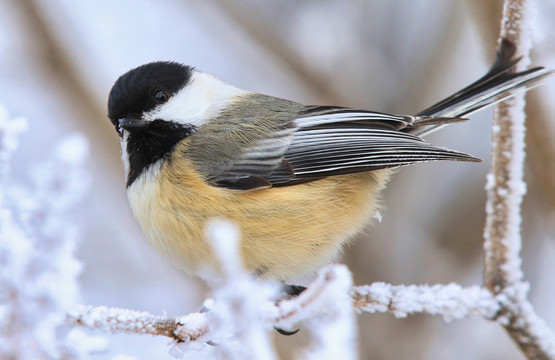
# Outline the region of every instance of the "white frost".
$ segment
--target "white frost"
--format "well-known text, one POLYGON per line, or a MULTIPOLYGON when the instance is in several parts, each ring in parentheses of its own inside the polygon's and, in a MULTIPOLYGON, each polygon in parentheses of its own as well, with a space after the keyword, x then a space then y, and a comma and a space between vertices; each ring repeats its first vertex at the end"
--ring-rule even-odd
MULTIPOLYGON (((232 224, 219 218, 209 222, 207 229, 207 238, 211 241, 213 249, 217 256, 221 265, 221 274, 213 274, 211 281, 213 297, 204 303, 204 308, 208 310, 206 317, 210 332, 210 341, 215 342, 219 345, 214 349, 219 358, 234 359, 272 360, 277 358, 269 337, 270 333, 264 316, 268 305, 268 299, 272 298, 276 290, 275 285, 254 279, 243 270, 239 254, 239 247, 240 235, 238 229, 232 224)), ((191 344, 178 344, 169 352, 173 357, 181 358, 185 352, 191 349, 191 344)))
MULTIPOLYGON (((66 311, 74 305, 79 296, 77 278, 81 270, 81 265, 74 256, 76 245, 77 229, 71 225, 69 210, 82 196, 86 190, 87 178, 80 166, 86 154, 86 147, 81 146, 79 159, 65 156, 64 144, 54 151, 54 155, 32 171, 32 188, 26 188, 9 183, 9 172, 11 155, 17 146, 17 135, 27 127, 23 119, 9 120, 5 110, 0 108, 0 179, 2 194, 0 213, 0 296, 0 358, 34 359, 71 357, 76 358, 87 355, 87 351, 101 347, 97 340, 86 341, 86 335, 71 331, 66 341, 67 330, 65 326, 66 311), (74 347, 76 337, 80 338, 78 347, 74 347)), ((75 146, 70 150, 75 154, 75 146)))
MULTIPOLYGON (((324 291, 311 306, 318 309, 318 313, 308 315, 303 323, 311 332, 312 341, 301 358, 318 360, 323 359, 342 359, 346 360, 358 358, 357 330, 355 317, 349 292, 352 286, 352 276, 346 267, 342 265, 336 265, 325 268, 320 272, 320 277, 324 273, 330 279, 324 291)), ((307 309, 299 308, 298 312, 302 314, 307 309)))
POLYGON ((355 307, 361 311, 372 312, 391 312, 398 317, 405 317, 410 314, 419 313, 425 313, 442 316, 447 321, 469 317, 480 317, 491 318, 500 308, 499 302, 493 297, 489 291, 478 286, 464 288, 457 284, 439 285, 393 285, 382 283, 375 283, 371 285, 356 287, 352 290, 354 298, 363 297, 364 301, 356 302, 355 307))
POLYGON ((73 164, 79 164, 83 162, 88 155, 89 151, 88 140, 81 134, 77 133, 68 136, 64 139, 58 147, 56 151, 56 156, 65 162, 73 164))
MULTIPOLYGON (((527 299, 528 283, 524 282, 520 254, 522 244, 521 227, 521 204, 527 188, 523 180, 525 151, 525 102, 523 94, 518 94, 505 102, 496 106, 494 110, 494 127, 492 153, 492 167, 494 174, 488 176, 486 213, 487 212, 486 226, 484 231, 485 271, 486 282, 497 295, 496 297, 505 310, 498 319, 503 325, 508 326, 513 335, 518 334, 520 344, 531 343, 550 358, 555 358, 555 335, 535 313, 533 308, 527 299), (495 183, 490 180, 490 176, 495 179, 495 183)), ((515 66, 516 71, 524 71, 530 65, 531 35, 531 25, 535 10, 533 1, 504 1, 501 37, 507 38, 517 46, 515 57, 522 58, 515 66)))

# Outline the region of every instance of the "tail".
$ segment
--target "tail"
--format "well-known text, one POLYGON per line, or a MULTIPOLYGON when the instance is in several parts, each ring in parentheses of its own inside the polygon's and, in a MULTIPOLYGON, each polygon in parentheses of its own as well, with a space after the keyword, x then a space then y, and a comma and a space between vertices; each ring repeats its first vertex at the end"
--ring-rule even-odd
POLYGON ((445 118, 445 122, 439 121, 433 124, 420 123, 423 126, 416 126, 407 130, 411 133, 419 136, 426 135, 449 123, 454 122, 454 118, 459 118, 465 116, 497 102, 502 101, 518 93, 517 89, 523 91, 535 86, 539 81, 554 73, 542 67, 536 67, 520 72, 514 72, 514 67, 521 58, 513 58, 517 48, 508 39, 502 39, 495 62, 488 72, 480 79, 461 90, 417 114, 419 116, 428 116, 434 118, 445 118))

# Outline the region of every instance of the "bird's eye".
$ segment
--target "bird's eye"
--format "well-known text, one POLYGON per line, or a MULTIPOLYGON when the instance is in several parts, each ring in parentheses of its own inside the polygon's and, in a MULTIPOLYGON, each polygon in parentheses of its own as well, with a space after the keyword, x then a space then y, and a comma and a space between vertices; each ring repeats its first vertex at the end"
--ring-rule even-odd
POLYGON ((154 92, 153 97, 154 101, 159 104, 164 103, 169 99, 169 97, 168 93, 162 90, 158 90, 154 92))

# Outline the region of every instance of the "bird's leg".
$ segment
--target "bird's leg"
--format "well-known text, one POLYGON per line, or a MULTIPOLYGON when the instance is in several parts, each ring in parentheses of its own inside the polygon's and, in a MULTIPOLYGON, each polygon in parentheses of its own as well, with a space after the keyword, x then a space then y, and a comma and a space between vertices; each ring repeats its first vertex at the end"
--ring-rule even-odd
POLYGON ((286 295, 287 296, 282 299, 290 299, 299 295, 306 290, 306 287, 297 285, 282 284, 283 291, 286 295))
MULTIPOLYGON (((218 346, 219 344, 211 340, 208 340, 207 342, 206 340, 206 344, 212 346, 218 346)), ((203 306, 200 310, 199 312, 202 313, 206 313, 210 311, 207 307, 203 306)))
MULTIPOLYGON (((283 283, 282 286, 283 291, 282 292, 283 296, 277 299, 278 302, 282 300, 288 300, 299 295, 306 290, 306 287, 297 285, 291 285, 283 283)), ((290 336, 296 334, 301 328, 291 331, 285 330, 278 327, 273 328, 279 333, 286 336, 290 336)))

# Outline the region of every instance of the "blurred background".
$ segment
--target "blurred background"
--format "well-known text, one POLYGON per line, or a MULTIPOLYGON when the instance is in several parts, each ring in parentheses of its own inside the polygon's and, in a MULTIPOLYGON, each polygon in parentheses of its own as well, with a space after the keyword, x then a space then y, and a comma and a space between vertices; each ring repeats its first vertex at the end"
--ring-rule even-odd
MULTIPOLYGON (((396 113, 415 113, 480 77, 494 58, 502 1, 410 0, 384 1, 342 0, 184 0, 144 1, 0 0, 0 103, 13 115, 27 118, 31 127, 22 137, 13 172, 18 182, 26 183, 29 166, 38 163, 67 133, 83 132, 91 142, 90 172, 94 182, 88 198, 75 210, 82 236, 79 255, 85 266, 82 278, 83 303, 122 307, 175 316, 199 310, 207 293, 204 283, 183 274, 158 255, 143 236, 127 205, 118 136, 106 117, 106 96, 117 77, 131 68, 154 60, 172 60, 196 66, 242 88, 311 104, 341 105, 396 113)), ((491 109, 472 116, 472 121, 452 126, 430 136, 429 141, 486 159, 483 163, 427 163, 400 170, 383 196, 383 220, 367 228, 338 260, 349 265, 357 285, 380 281, 398 284, 457 282, 464 285, 481 284, 485 193, 484 187, 489 165, 491 109)), ((532 288, 530 297, 538 312, 548 323, 555 326, 555 279, 555 104, 555 81, 551 79, 528 95, 528 156, 526 164, 528 187, 523 216, 523 268, 532 288)), ((499 326, 477 319, 447 323, 433 316, 414 316, 399 320, 388 314, 358 316, 361 359, 518 359, 524 358, 499 326)), ((533 63, 555 68, 555 1, 539 0, 535 19, 533 63)), ((95 360, 126 354, 142 359, 168 359, 166 338, 112 335, 110 351, 96 355, 95 360)), ((274 336, 283 359, 294 358, 308 338, 303 330, 295 337, 274 336)), ((210 358, 210 348, 200 353, 190 352, 189 359, 210 358)))

